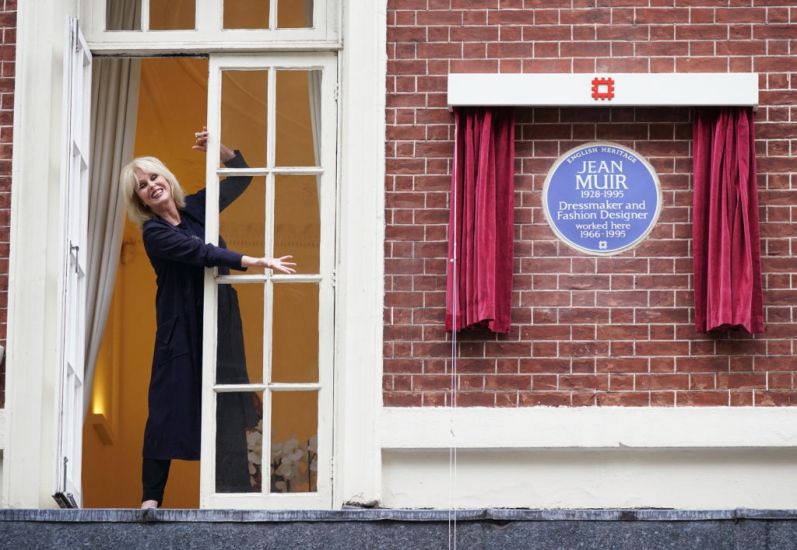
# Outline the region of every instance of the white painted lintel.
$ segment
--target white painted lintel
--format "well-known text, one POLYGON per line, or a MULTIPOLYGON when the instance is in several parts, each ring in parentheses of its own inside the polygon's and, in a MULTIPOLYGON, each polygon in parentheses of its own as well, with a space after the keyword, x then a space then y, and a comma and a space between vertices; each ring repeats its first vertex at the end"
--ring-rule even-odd
POLYGON ((193 54, 200 56, 217 53, 262 53, 267 51, 282 52, 315 52, 326 51, 335 52, 342 49, 342 43, 338 41, 305 41, 288 43, 282 42, 265 44, 239 41, 186 40, 177 42, 163 42, 155 41, 143 43, 139 41, 130 40, 126 42, 88 42, 89 47, 94 55, 129 57, 145 57, 174 54, 177 50, 183 54, 193 54))
POLYGON ((655 73, 505 74, 457 74, 448 74, 448 103, 449 107, 466 106, 552 106, 604 107, 623 106, 757 106, 759 100, 758 73, 655 73), (612 98, 599 99, 609 92, 605 84, 597 90, 604 93, 593 99, 593 80, 611 78, 613 82, 612 98))
POLYGON ((497 449, 636 448, 782 448, 797 447, 797 408, 723 407, 647 408, 625 407, 592 407, 570 408, 540 407, 509 409, 475 407, 458 409, 442 408, 383 408, 379 424, 379 441, 382 449, 446 449, 453 446, 460 449, 497 449))

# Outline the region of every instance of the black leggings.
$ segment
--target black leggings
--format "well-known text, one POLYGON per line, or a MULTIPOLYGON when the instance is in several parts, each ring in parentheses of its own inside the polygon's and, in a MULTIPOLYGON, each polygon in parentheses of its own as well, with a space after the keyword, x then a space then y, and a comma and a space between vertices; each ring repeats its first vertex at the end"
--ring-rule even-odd
POLYGON ((142 479, 143 491, 142 502, 149 500, 156 500, 161 507, 165 488, 167 482, 171 460, 167 460, 143 458, 142 479))

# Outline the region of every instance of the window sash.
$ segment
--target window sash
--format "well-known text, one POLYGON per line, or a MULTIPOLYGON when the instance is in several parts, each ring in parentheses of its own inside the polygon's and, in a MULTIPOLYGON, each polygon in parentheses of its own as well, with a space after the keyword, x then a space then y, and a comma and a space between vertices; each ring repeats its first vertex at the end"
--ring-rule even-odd
POLYGON ((202 447, 200 479, 200 499, 202 508, 330 508, 332 504, 332 437, 333 417, 332 394, 334 346, 334 280, 337 112, 335 93, 337 82, 337 56, 329 53, 285 53, 254 55, 211 55, 209 66, 208 103, 208 124, 209 134, 206 173, 206 241, 218 244, 219 226, 219 178, 231 174, 256 174, 266 176, 266 255, 273 255, 274 239, 273 221, 275 177, 280 173, 316 175, 320 180, 320 244, 319 273, 288 275, 283 274, 229 275, 219 276, 217 270, 206 270, 205 281, 203 363, 202 447), (317 449, 317 491, 312 493, 270 493, 269 468, 263 468, 263 492, 242 494, 215 493, 216 394, 230 391, 255 391, 263 395, 263 438, 262 457, 271 457, 271 396, 273 392, 310 391, 318 393, 317 449), (217 306, 217 285, 233 283, 263 284, 264 288, 264 384, 215 384, 217 306), (266 166, 252 169, 220 169, 212 159, 218 159, 220 144, 222 70, 269 70, 266 166), (317 284, 319 291, 318 338, 318 383, 271 383, 271 339, 265 336, 272 334, 273 285, 287 283, 317 284), (276 132, 276 71, 284 69, 321 70, 321 150, 320 167, 275 168, 276 132))
MULTIPOLYGON (((94 53, 122 54, 137 50, 143 55, 172 52, 176 49, 186 53, 202 53, 232 51, 285 51, 290 50, 309 51, 337 50, 341 48, 340 38, 341 0, 318 0, 314 1, 313 28, 255 29, 223 29, 223 0, 196 0, 196 28, 187 30, 170 30, 106 31, 106 0, 88 0, 81 3, 81 19, 89 47, 94 53)), ((148 0, 142 0, 142 29, 147 27, 148 0)))
POLYGON ((81 480, 84 373, 85 362, 86 268, 88 222, 90 115, 92 56, 76 19, 69 18, 65 51, 64 114, 64 126, 67 131, 63 160, 64 174, 61 187, 64 225, 64 242, 63 289, 61 297, 59 324, 60 340, 59 350, 60 376, 59 384, 60 396, 58 422, 57 455, 55 467, 55 498, 63 508, 80 506, 82 498, 81 480))

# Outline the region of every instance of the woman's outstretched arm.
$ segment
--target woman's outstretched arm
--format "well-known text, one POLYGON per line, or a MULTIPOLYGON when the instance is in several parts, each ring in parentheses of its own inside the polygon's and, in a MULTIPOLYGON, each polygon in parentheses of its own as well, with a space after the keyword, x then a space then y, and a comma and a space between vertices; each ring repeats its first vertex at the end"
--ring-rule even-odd
POLYGON ((260 257, 253 257, 241 254, 235 251, 222 248, 204 242, 196 236, 190 236, 179 230, 161 221, 151 220, 145 224, 143 236, 145 248, 151 257, 202 267, 223 266, 234 269, 245 269, 249 267, 262 267, 288 274, 295 273, 295 263, 290 255, 276 258, 260 257))
POLYGON ((198 237, 171 226, 166 221, 152 219, 146 222, 143 227, 143 240, 146 251, 151 258, 156 258, 190 265, 207 267, 220 266, 236 269, 240 269, 244 267, 241 262, 242 254, 204 242, 198 237))

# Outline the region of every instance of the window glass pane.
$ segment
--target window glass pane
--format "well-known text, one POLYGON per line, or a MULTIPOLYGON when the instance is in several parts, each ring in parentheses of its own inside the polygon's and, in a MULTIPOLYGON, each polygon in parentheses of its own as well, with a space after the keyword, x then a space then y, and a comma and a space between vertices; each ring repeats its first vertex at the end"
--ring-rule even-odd
POLYGON ((294 176, 276 175, 275 180, 275 204, 274 257, 292 255, 296 264, 296 273, 317 274, 320 268, 320 217, 319 188, 321 176, 294 176))
POLYGON ((262 463, 262 396, 257 392, 216 393, 216 493, 241 493, 260 492, 262 483, 261 471, 262 463))
POLYGON ((315 492, 317 488, 317 423, 318 417, 317 392, 272 392, 271 472, 271 492, 277 493, 315 492))
POLYGON ((195 29, 195 20, 196 0, 150 0, 149 29, 154 30, 172 30, 195 29))
MULTIPOLYGON (((229 176, 220 182, 220 235, 228 248, 237 252, 250 256, 259 257, 265 255, 265 224, 266 220, 265 203, 265 177, 261 176, 252 177, 248 186, 236 199, 234 195, 251 179, 244 176, 229 176)), ((262 273, 264 268, 250 268, 244 273, 253 274, 262 273)), ((232 270, 231 274, 241 274, 245 272, 232 270)))
POLYGON ((234 149, 238 148, 242 150, 250 167, 266 167, 266 157, 268 70, 229 70, 222 73, 221 100, 221 142, 234 149))
POLYGON ((320 87, 321 83, 321 71, 289 70, 277 71, 276 132, 276 166, 317 166, 320 155, 321 109, 320 87))
POLYGON ((263 377, 264 287, 262 283, 235 284, 218 284, 217 367, 217 384, 237 384, 262 383, 263 377))
MULTIPOLYGON (((205 187, 205 155, 190 149, 194 132, 201 129, 207 117, 207 96, 208 60, 199 58, 171 58, 141 58, 141 77, 136 128, 135 156, 154 155, 162 160, 177 177, 186 194, 190 195, 205 187)), ((98 58, 100 62, 117 61, 112 58, 98 58)))
POLYGON ((293 383, 318 381, 318 356, 319 324, 318 320, 319 294, 318 283, 274 283, 273 288, 272 370, 272 382, 284 382, 293 383))
POLYGON ((269 0, 224 0, 223 15, 223 29, 267 29, 269 25, 269 16, 270 4, 269 0))
POLYGON ((277 23, 278 28, 309 28, 313 27, 313 0, 278 0, 277 23))
POLYGON ((127 30, 141 30, 141 0, 106 0, 106 29, 110 31, 127 30))

